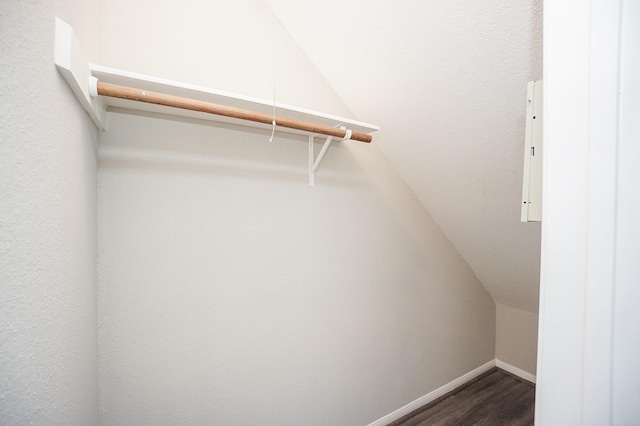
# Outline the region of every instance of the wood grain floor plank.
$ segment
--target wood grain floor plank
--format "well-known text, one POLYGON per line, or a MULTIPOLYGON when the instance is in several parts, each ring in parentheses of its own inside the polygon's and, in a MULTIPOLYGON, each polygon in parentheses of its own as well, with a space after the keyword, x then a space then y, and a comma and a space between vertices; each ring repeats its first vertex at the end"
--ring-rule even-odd
POLYGON ((469 425, 480 426, 496 426, 500 425, 517 426, 529 426, 533 425, 535 389, 534 385, 496 368, 479 379, 461 388, 433 405, 427 405, 425 409, 419 409, 397 422, 392 423, 393 426, 465 426, 469 425))

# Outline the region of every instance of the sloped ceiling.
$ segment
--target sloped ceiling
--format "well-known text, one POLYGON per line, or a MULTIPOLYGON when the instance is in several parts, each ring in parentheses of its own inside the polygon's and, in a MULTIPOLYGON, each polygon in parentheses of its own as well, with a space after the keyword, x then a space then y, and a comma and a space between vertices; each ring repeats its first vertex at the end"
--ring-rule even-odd
POLYGON ((540 224, 519 222, 522 184, 526 81, 542 78, 542 1, 478 0, 263 0, 359 120, 379 124, 383 130, 375 135, 375 141, 419 198, 471 267, 497 303, 533 312, 538 310, 540 246, 540 224))

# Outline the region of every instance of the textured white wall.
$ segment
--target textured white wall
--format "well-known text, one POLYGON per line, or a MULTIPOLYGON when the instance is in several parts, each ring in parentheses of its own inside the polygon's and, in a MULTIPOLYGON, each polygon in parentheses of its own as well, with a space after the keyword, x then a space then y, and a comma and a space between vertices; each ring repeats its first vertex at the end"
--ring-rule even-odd
POLYGON ((349 0, 264 0, 327 80, 353 112, 381 126, 382 130, 377 137, 378 144, 398 172, 415 192, 497 303, 536 313, 538 308, 540 257, 540 223, 520 223, 520 208, 522 189, 526 83, 542 78, 542 0, 524 1, 496 0, 349 0))
MULTIPOLYGON (((348 142, 331 148, 316 177, 316 189, 307 188, 306 140, 281 139, 268 143, 268 133, 111 113, 108 132, 101 138, 98 207, 98 255, 101 419, 105 425, 176 423, 242 425, 353 425, 369 423, 494 358, 495 307, 487 291, 375 146, 348 142)), ((260 54, 273 29, 273 18, 259 1, 199 2, 186 9, 181 2, 166 2, 158 9, 150 1, 143 19, 126 17, 143 4, 112 0, 106 3, 103 44, 105 64, 268 98, 272 89, 263 80, 271 65, 271 56, 260 54), (156 37, 169 43, 165 51, 146 49, 156 37)), ((293 77, 282 80, 282 101, 340 114, 349 112, 286 34, 280 34, 280 71, 293 77)))
POLYGON ((292 41, 279 23, 260 2, 249 0, 225 1, 192 1, 188 7, 176 1, 158 3, 147 0, 132 2, 125 0, 106 0, 105 6, 104 29, 105 33, 101 64, 137 72, 200 85, 222 88, 230 92, 272 100, 274 75, 277 81, 277 101, 291 104, 302 98, 306 107, 320 111, 331 109, 332 115, 347 116, 351 114, 344 104, 335 102, 335 95, 300 48, 292 41), (305 97, 300 96, 300 88, 304 88, 305 97))
POLYGON ((98 411, 95 266, 96 248, 96 158, 97 130, 53 65, 54 26, 56 14, 74 26, 86 51, 94 60, 98 57, 101 9, 97 1, 3 1, 0 10, 0 341, 0 424, 7 425, 92 425, 98 423, 98 411))
POLYGON ((537 351, 538 323, 538 315, 525 311, 498 304, 496 304, 496 359, 507 363, 534 375, 536 374, 537 351))

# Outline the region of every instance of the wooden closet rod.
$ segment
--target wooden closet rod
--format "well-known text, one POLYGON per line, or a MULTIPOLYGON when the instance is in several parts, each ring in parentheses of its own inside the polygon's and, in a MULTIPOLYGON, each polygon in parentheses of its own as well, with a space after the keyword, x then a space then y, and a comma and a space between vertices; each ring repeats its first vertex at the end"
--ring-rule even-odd
MULTIPOLYGON (((97 91, 98 95, 118 98, 178 108, 213 114, 271 125, 274 119, 273 115, 237 108, 176 96, 97 81, 97 91)), ((324 125, 276 116, 275 120, 277 126, 300 130, 308 132, 341 138, 345 137, 347 133, 345 130, 324 125)), ((350 140, 368 143, 372 141, 372 136, 361 132, 352 132, 350 140)))

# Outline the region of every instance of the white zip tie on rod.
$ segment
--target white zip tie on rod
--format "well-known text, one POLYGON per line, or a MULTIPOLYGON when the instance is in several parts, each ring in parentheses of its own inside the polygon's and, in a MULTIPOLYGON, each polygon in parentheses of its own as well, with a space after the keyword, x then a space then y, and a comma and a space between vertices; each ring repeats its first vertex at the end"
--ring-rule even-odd
MULTIPOLYGON (((273 142, 273 138, 275 133, 276 123, 276 122, 274 119, 272 122, 272 132, 271 136, 269 140, 269 142, 273 142)), ((275 113, 274 111, 274 115, 275 117, 275 113)))

